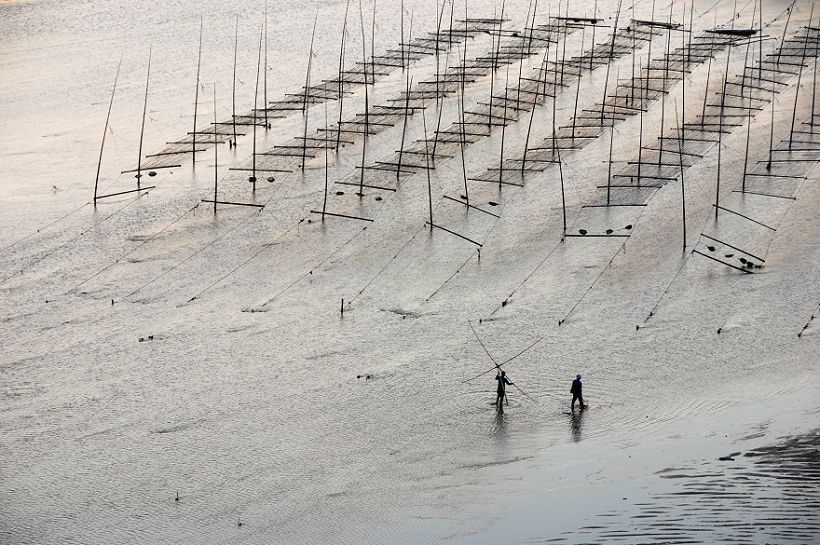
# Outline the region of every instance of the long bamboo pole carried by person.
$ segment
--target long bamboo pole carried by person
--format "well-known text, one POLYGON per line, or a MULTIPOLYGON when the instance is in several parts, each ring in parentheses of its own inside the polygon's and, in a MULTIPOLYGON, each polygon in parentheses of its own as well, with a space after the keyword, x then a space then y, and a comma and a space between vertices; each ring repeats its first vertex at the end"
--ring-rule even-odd
MULTIPOLYGON (((490 353, 485 345, 478 335, 473 326, 471 322, 468 319, 468 324, 475 337, 487 355, 497 368, 499 372, 503 372, 502 368, 490 353)), ((519 392, 531 401, 536 402, 536 400, 531 397, 518 386, 514 383, 510 382, 519 392)))
MULTIPOLYGON (((525 348, 515 355, 500 363, 501 366, 505 365, 516 359, 542 341, 545 337, 542 336, 538 339, 525 348)), ((496 366, 493 367, 474 376, 468 379, 462 380, 462 383, 466 383, 481 377, 487 374, 497 370, 496 366)))

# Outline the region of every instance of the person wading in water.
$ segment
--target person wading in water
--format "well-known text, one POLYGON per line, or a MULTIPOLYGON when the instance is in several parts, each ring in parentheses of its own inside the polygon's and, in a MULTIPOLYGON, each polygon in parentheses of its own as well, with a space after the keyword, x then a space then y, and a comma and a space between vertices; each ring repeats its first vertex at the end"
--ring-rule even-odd
POLYGON ((581 375, 577 374, 575 379, 572 382, 570 392, 573 395, 571 405, 571 409, 573 412, 576 400, 580 401, 580 409, 582 410, 588 407, 584 403, 582 393, 582 388, 581 375))
POLYGON ((496 382, 498 380, 496 405, 502 405, 506 397, 506 385, 512 385, 513 383, 506 377, 506 373, 502 370, 496 375, 496 382))

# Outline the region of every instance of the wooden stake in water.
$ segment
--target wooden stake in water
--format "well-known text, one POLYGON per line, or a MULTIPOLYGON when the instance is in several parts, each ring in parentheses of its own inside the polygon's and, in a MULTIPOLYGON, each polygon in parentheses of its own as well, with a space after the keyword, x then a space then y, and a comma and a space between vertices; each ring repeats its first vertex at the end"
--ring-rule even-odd
MULTIPOLYGON (((681 62, 681 119, 685 119, 686 111, 686 76, 689 70, 689 62, 691 51, 692 27, 692 16, 690 12, 690 23, 688 41, 688 46, 686 32, 681 32, 681 45, 682 51, 686 51, 687 56, 687 60, 681 62)), ((676 124, 680 150, 686 145, 685 135, 685 131, 678 121, 676 109, 676 124)), ((684 0, 683 7, 682 23, 685 31, 686 9, 686 4, 684 0)), ((683 55, 680 57, 683 59, 683 55)))
POLYGON ((748 101, 747 114, 747 130, 744 157, 744 166, 743 171, 741 192, 745 192, 748 169, 748 158, 750 143, 750 138, 752 118, 752 93, 750 92, 748 101))
MULTIPOLYGON (((403 121, 402 135, 400 145, 398 162, 396 174, 397 184, 399 183, 403 157, 403 151, 406 135, 408 122, 411 109, 410 108, 410 92, 412 88, 413 77, 412 77, 409 65, 405 77, 405 99, 403 121)), ((413 16, 411 12, 411 17, 408 36, 408 42, 412 41, 412 32, 413 16)))
POLYGON ((363 198, 363 185, 365 168, 367 144, 370 132, 369 127, 369 95, 367 62, 365 30, 362 5, 361 0, 359 0, 359 4, 362 44, 362 57, 364 80, 365 102, 364 108, 365 110, 365 129, 362 144, 362 155, 360 173, 360 183, 359 190, 357 194, 360 198, 363 198))
POLYGON ((429 155, 429 141, 427 136, 427 132, 425 110, 424 102, 422 105, 422 114, 424 135, 425 147, 426 173, 427 177, 428 193, 429 215, 429 222, 431 233, 434 227, 433 220, 432 194, 431 185, 430 160, 429 155))
MULTIPOLYGON (((495 52, 495 47, 496 35, 494 32, 491 36, 492 41, 491 50, 491 69, 490 94, 489 107, 488 124, 487 128, 489 133, 492 129, 492 115, 493 103, 492 99, 494 92, 495 68, 495 63, 496 59, 495 52)), ((494 18, 496 14, 494 9, 494 18)))
MULTIPOLYGON (((809 39, 807 35, 805 40, 802 52, 800 65, 795 93, 795 97, 789 137, 788 149, 791 151, 793 138, 797 107, 801 84, 802 75, 806 57, 806 51, 809 39)), ((814 4, 812 4, 809 20, 809 28, 811 28, 811 24, 813 17, 814 4)), ((815 43, 815 49, 817 46, 815 43)))
MULTIPOLYGON (((613 104, 611 120, 610 135, 610 140, 608 162, 607 185, 607 206, 611 205, 610 204, 611 178, 612 160, 615 126, 615 104, 613 104)), ((619 68, 616 72, 616 97, 617 95, 617 89, 619 77, 619 68)))
POLYGON ((149 46, 149 53, 144 99, 144 105, 141 124, 140 137, 139 141, 138 162, 136 178, 137 182, 137 189, 139 189, 142 175, 141 170, 142 146, 143 148, 144 133, 145 121, 147 113, 147 104, 149 84, 150 75, 151 57, 152 52, 149 46))
MULTIPOLYGON (((577 115, 577 110, 580 91, 580 85, 581 81, 580 72, 579 68, 579 74, 576 80, 576 89, 573 112, 572 121, 571 136, 572 146, 574 147, 575 143, 574 138, 575 138, 577 115)), ((581 45, 582 52, 584 49, 585 27, 582 28, 581 45)), ((593 54, 589 56, 592 58, 593 54)), ((603 111, 603 104, 602 109, 603 111)))
POLYGON ((763 57, 763 0, 760 0, 759 3, 760 8, 758 13, 759 21, 759 26, 760 38, 758 41, 758 54, 759 58, 758 65, 758 78, 762 83, 763 57))
POLYGON ((401 0, 400 5, 400 19, 401 29, 400 33, 401 61, 402 70, 404 71, 407 67, 407 62, 405 58, 405 49, 406 47, 404 37, 404 0, 401 0))
MULTIPOLYGON (((520 108, 521 79, 523 74, 523 68, 525 55, 529 54, 529 45, 528 45, 526 54, 522 42, 520 46, 518 77, 516 91, 516 108, 520 108)), ((527 31, 527 27, 530 26, 530 18, 532 6, 532 0, 529 0, 527 15, 525 19, 525 32, 527 31)), ((530 30, 530 35, 529 42, 532 38, 532 30, 530 30)))
POLYGON ((235 34, 235 46, 234 53, 233 74, 232 79, 233 83, 232 92, 232 117, 233 139, 231 146, 236 147, 237 143, 236 116, 236 78, 237 64, 238 42, 238 30, 239 14, 236 15, 235 34))
MULTIPOLYGON (((730 62, 730 58, 733 42, 729 41, 727 52, 726 65, 722 88, 720 106, 719 124, 718 145, 717 169, 716 178, 716 192, 714 205, 715 211, 715 220, 717 220, 720 209, 718 205, 719 201, 721 175, 722 153, 722 142, 724 122, 726 89, 728 81, 730 62)), ((737 0, 735 0, 732 14, 736 12, 737 0)), ((735 18, 733 16, 731 28, 734 29, 734 22, 735 18)))
POLYGON ((560 71, 559 84, 563 88, 564 71, 566 56, 566 19, 562 21, 560 19, 558 23, 559 27, 559 33, 563 33, 564 38, 562 47, 560 48, 562 51, 561 58, 559 61, 559 48, 556 40, 555 56, 553 76, 553 98, 557 92, 555 78, 558 71, 560 71))
MULTIPOLYGON (((745 192, 746 180, 748 168, 748 158, 750 143, 751 124, 752 120, 753 95, 750 90, 747 111, 747 130, 744 157, 744 163, 741 192, 745 192)), ((751 47, 751 41, 748 41, 744 58, 744 66, 741 87, 741 102, 744 97, 746 90, 746 81, 749 63, 749 55, 751 47)), ((756 13, 757 3, 755 3, 753 10, 752 21, 754 22, 756 13)))
POLYGON ((813 136, 814 133, 815 119, 815 110, 816 98, 817 82, 818 64, 817 45, 815 45, 814 65, 813 74, 812 94, 811 105, 811 111, 810 132, 813 136))
POLYGON ((213 134, 214 138, 214 187, 213 208, 213 212, 215 215, 217 210, 218 180, 218 156, 217 131, 218 127, 217 123, 216 106, 216 85, 214 82, 213 89, 213 100, 214 122, 213 126, 214 130, 213 134))
POLYGON ((260 75, 262 56, 262 47, 264 31, 264 21, 260 29, 259 47, 258 51, 257 70, 254 94, 253 121, 252 152, 252 174, 249 180, 252 184, 252 191, 255 193, 257 177, 256 172, 257 150, 257 119, 258 97, 260 75))
POLYGON ((529 36, 527 44, 527 55, 529 55, 533 52, 531 50, 535 27, 538 4, 538 0, 535 0, 533 10, 531 21, 529 36))
POLYGON ((314 39, 315 35, 316 25, 318 17, 318 7, 316 13, 314 20, 309 50, 309 55, 306 72, 306 77, 304 90, 303 109, 304 120, 303 137, 303 149, 301 165, 301 169, 304 171, 306 161, 307 149, 307 142, 308 120, 309 116, 308 111, 308 97, 310 86, 310 80, 312 64, 314 39))
MULTIPOLYGON (((453 42, 453 31, 454 11, 454 7, 455 1, 451 0, 450 18, 448 30, 448 52, 452 48, 453 42)), ((447 68, 448 64, 445 64, 445 71, 447 68)), ((466 41, 466 35, 465 38, 466 41)))
POLYGON ((409 68, 406 73, 405 97, 404 116, 402 133, 398 155, 398 159, 396 171, 396 176, 397 184, 399 183, 403 161, 403 154, 407 128, 409 115, 410 115, 410 92, 412 85, 412 77, 409 68))
MULTIPOLYGON (((634 89, 635 74, 636 46, 636 32, 632 32, 631 35, 632 46, 631 59, 631 80, 630 82, 631 88, 627 94, 629 106, 634 107, 635 87, 634 89)), ((631 8, 632 14, 632 21, 635 21, 635 4, 637 0, 633 0, 631 8)))
POLYGON ((200 82, 201 55, 202 49, 203 27, 203 18, 201 14, 200 21, 200 27, 199 42, 195 92, 194 109, 194 116, 192 138, 192 163, 195 168, 195 164, 197 129, 197 123, 198 101, 200 82))
POLYGON ((685 250, 687 246, 686 227, 686 206, 685 195, 684 172, 682 144, 682 134, 680 120, 677 107, 677 101, 675 101, 675 113, 676 131, 678 135, 677 141, 678 145, 678 150, 680 174, 680 181, 682 204, 682 217, 683 239, 683 250, 685 250))
POLYGON ((556 132, 556 97, 557 93, 553 92, 552 101, 552 128, 553 148, 556 154, 559 168, 559 174, 561 185, 562 215, 563 219, 563 231, 562 241, 566 235, 567 226, 566 217, 566 212, 565 193, 563 171, 560 153, 560 145, 558 144, 556 132))
POLYGON ((775 82, 772 80, 771 87, 771 108, 770 131, 770 140, 768 160, 766 166, 767 171, 771 169, 772 159, 774 144, 773 136, 774 132, 775 107, 776 93, 775 82))
MULTIPOLYGON (((506 0, 503 0, 498 25, 498 36, 495 45, 495 50, 492 56, 493 71, 497 71, 499 67, 500 53, 501 43, 503 35, 503 28, 506 0)), ((493 94, 491 91, 490 98, 491 104, 493 99, 493 94)))
POLYGON ((97 196, 98 192, 98 185, 105 142, 109 124, 112 107, 118 80, 118 77, 122 60, 122 54, 121 56, 116 71, 108 108, 101 144, 95 179, 94 194, 94 206, 96 207, 97 196))
MULTIPOLYGON (((686 64, 682 63, 682 71, 681 78, 682 82, 681 89, 682 98, 681 105, 681 115, 684 120, 686 113, 686 74, 688 73, 691 59, 692 39, 693 30, 692 23, 693 23, 692 14, 694 0, 690 4, 690 24, 688 36, 688 45, 687 42, 686 32, 681 32, 681 47, 685 49, 687 53, 687 59, 686 64)), ((682 143, 685 147, 685 130, 679 135, 682 140, 682 143)), ((684 12, 682 20, 685 21, 686 13, 686 6, 684 0, 683 7, 684 12)))
POLYGON ((329 181, 329 157, 328 126, 327 105, 326 101, 324 105, 325 121, 325 133, 324 131, 325 140, 324 144, 325 150, 325 174, 324 195, 322 209, 322 220, 324 223, 326 208, 328 191, 329 181))
POLYGON ((348 13, 350 0, 347 0, 341 38, 339 62, 338 82, 339 115, 338 119, 336 137, 336 149, 340 149, 344 99, 344 68, 348 13))
POLYGON ((783 31, 781 38, 780 45, 778 49, 776 66, 777 65, 778 69, 780 66, 781 55, 783 50, 783 46, 785 42, 785 39, 789 25, 793 7, 795 3, 791 3, 793 4, 787 8, 787 16, 783 31))
MULTIPOLYGON (((603 92, 601 116, 601 122, 603 123, 605 114, 604 110, 607 97, 608 84, 612 60, 614 57, 614 48, 617 35, 618 25, 619 18, 622 4, 622 0, 619 0, 615 18, 612 37, 607 65, 603 92)), ((574 139, 574 132, 573 137, 574 139)))
POLYGON ((443 17, 444 9, 446 5, 446 0, 443 0, 440 9, 438 7, 438 0, 436 0, 437 10, 438 15, 437 22, 437 26, 435 36, 435 50, 436 70, 435 74, 436 94, 436 100, 438 104, 440 93, 440 44, 441 28, 443 17))
MULTIPOLYGON (((646 83, 648 88, 649 82, 649 78, 652 68, 652 48, 653 42, 654 28, 650 26, 649 31, 648 41, 647 56, 647 79, 646 83)), ((651 15, 650 20, 654 21, 655 12, 656 6, 656 0, 652 0, 651 15)))
MULTIPOLYGON (((569 19, 568 17, 569 1, 567 1, 565 11, 565 18, 563 22, 562 58, 560 66, 560 85, 563 86, 564 84, 564 74, 566 55, 566 43, 568 32, 568 23, 569 19)), ((560 14, 560 1, 559 3, 559 16, 560 14)))
MULTIPOLYGON (((643 125, 644 111, 646 108, 646 90, 644 80, 644 72, 642 68, 642 62, 639 58, 638 66, 640 82, 639 89, 640 87, 641 96, 639 112, 639 142, 637 169, 637 186, 640 187, 641 183, 643 144, 643 125)), ((648 77, 649 71, 647 70, 646 86, 648 87, 648 77)))
MULTIPOLYGON (((526 12, 524 29, 525 35, 529 31, 531 37, 531 30, 530 25, 532 14, 533 4, 533 0, 528 0, 527 12, 526 12)), ((523 59, 524 54, 522 51, 520 59, 523 59)), ((523 51, 523 46, 522 49, 523 51)))
MULTIPOLYGON (((434 133, 434 141, 433 143, 432 158, 435 165, 436 153, 439 135, 441 128, 441 123, 443 111, 444 96, 446 92, 441 92, 436 101, 437 107, 438 108, 436 129, 434 133)), ((449 49, 445 56, 445 64, 444 79, 446 82, 447 78, 449 65, 449 49)))
MULTIPOLYGON (((533 104, 533 107, 530 113, 531 114, 525 139, 521 170, 521 177, 524 178, 528 151, 528 147, 536 109, 535 104, 533 104)), ((536 95, 539 97, 546 94, 546 77, 549 60, 548 62, 549 46, 545 50, 541 65, 541 81, 538 82, 540 89, 537 86, 536 91, 541 91, 536 95)))
POLYGON ((469 195, 465 155, 466 140, 465 113, 465 106, 464 99, 466 83, 466 66, 467 46, 468 40, 466 39, 467 33, 467 20, 468 22, 467 0, 465 0, 464 10, 465 38, 463 42, 461 72, 460 84, 459 105, 460 144, 461 159, 463 180, 465 192, 465 198, 467 206, 467 210, 469 210, 469 195))
MULTIPOLYGON (((688 69, 691 64, 692 38, 694 33, 693 24, 694 0, 690 1, 689 24, 689 29, 687 53, 686 69, 688 69)), ((685 9, 685 1, 684 3, 684 11, 685 9)), ((685 116, 685 110, 683 113, 685 116)), ((685 18, 685 12, 684 15, 685 18)))
MULTIPOLYGON (((722 87, 718 130, 718 153, 717 162, 716 183, 715 206, 715 218, 717 221, 719 210, 718 205, 720 190, 722 155, 722 138, 723 132, 724 110, 727 80, 725 78, 722 87)), ((727 77, 728 75, 728 57, 727 59, 727 77)))
POLYGON ((465 125, 464 102, 464 93, 463 78, 462 80, 462 86, 459 95, 459 114, 460 136, 460 152, 464 189, 465 193, 464 195, 468 211, 469 209, 469 194, 465 154, 466 140, 465 125))
MULTIPOLYGON (((590 52, 594 51, 595 46, 595 42, 597 23, 597 12, 598 0, 595 0, 593 8, 593 17, 594 21, 592 25, 591 50, 590 52)), ((593 69, 593 63, 594 55, 591 53, 589 61, 589 71, 591 72, 593 69)))
POLYGON ((664 132, 666 92, 669 70, 669 61, 671 41, 671 31, 672 15, 674 4, 674 0, 670 4, 670 9, 668 19, 669 26, 667 26, 666 44, 664 70, 663 83, 663 89, 661 93, 661 102, 660 133, 659 143, 658 164, 659 170, 662 164, 664 149, 664 140, 663 136, 664 132))
POLYGON ((264 48, 263 93, 264 115, 264 120, 266 131, 270 128, 270 124, 268 120, 267 81, 267 74, 269 69, 268 60, 268 21, 267 0, 265 1, 264 20, 264 48))
POLYGON ((501 130, 500 156, 499 159, 499 193, 502 189, 502 185, 504 169, 503 160, 504 162, 504 149, 507 120, 507 115, 508 107, 507 109, 509 81, 509 65, 507 65, 505 80, 504 105, 502 125, 501 130))
MULTIPOLYGON (((701 130, 703 130, 705 122, 705 112, 709 95, 709 89, 712 63, 714 56, 714 51, 715 47, 714 42, 710 42, 710 54, 707 65, 707 71, 704 94, 701 116, 701 130)), ((715 16, 714 26, 716 26, 717 20, 717 12, 715 16)))
POLYGON ((376 7, 377 3, 376 0, 373 0, 373 8, 371 24, 371 54, 370 58, 371 66, 371 73, 373 89, 373 93, 375 94, 375 76, 376 72, 375 63, 375 33, 376 7))

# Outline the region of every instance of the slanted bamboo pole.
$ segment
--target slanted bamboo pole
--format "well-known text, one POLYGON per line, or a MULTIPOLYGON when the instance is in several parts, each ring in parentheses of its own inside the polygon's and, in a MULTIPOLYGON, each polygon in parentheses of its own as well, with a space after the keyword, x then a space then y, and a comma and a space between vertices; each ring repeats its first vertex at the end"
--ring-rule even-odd
POLYGON ((663 87, 661 94, 661 102, 660 133, 659 143, 658 166, 661 167, 664 149, 664 140, 663 136, 664 132, 666 93, 669 71, 669 61, 671 41, 671 32, 672 16, 674 4, 674 0, 671 1, 669 14, 667 30, 664 68, 663 87))
MULTIPOLYGON (((535 103, 530 113, 530 118, 524 144, 521 172, 522 180, 524 177, 525 169, 527 160, 528 148, 532 128, 536 109, 537 109, 535 103)), ((546 77, 548 62, 549 44, 545 50, 541 65, 541 69, 542 81, 538 81, 539 85, 541 85, 543 81, 543 86, 538 96, 542 96, 542 94, 546 94, 546 77)))
MULTIPOLYGON (((791 152, 796 116, 796 112, 799 98, 804 62, 805 64, 807 46, 809 41, 808 36, 804 42, 803 48, 801 56, 800 68, 798 72, 798 77, 795 92, 795 96, 789 138, 788 148, 791 152)), ((813 19, 814 4, 813 2, 811 9, 808 27, 811 28, 811 23, 813 19)), ((817 44, 813 45, 816 49, 817 44)), ((815 52, 815 60, 816 58, 816 51, 815 52)))
POLYGON ((344 69, 345 53, 347 30, 347 23, 350 0, 346 0, 345 14, 343 22, 342 34, 340 48, 338 78, 339 115, 337 124, 336 149, 340 148, 341 142, 341 133, 343 116, 344 96, 344 69))
POLYGON ((429 221, 430 231, 432 231, 434 227, 433 220, 432 194, 431 185, 430 160, 429 155, 429 143, 427 135, 426 119, 424 103, 422 105, 422 114, 425 148, 426 171, 428 191, 429 221))
POLYGON ((325 122, 325 133, 324 131, 325 140, 324 144, 325 150, 325 174, 324 193, 321 218, 324 223, 327 201, 329 182, 329 157, 328 126, 327 105, 327 101, 324 106, 325 122))
POLYGON ((622 0, 619 0, 614 23, 612 38, 610 46, 610 50, 606 70, 603 93, 601 115, 601 122, 603 123, 605 114, 604 110, 606 102, 608 88, 608 84, 614 51, 615 42, 617 37, 618 23, 622 4, 622 0))
POLYGON ((253 122, 252 151, 252 174, 249 180, 252 184, 252 191, 256 192, 256 184, 257 178, 256 174, 257 152, 257 119, 258 97, 262 55, 262 47, 264 32, 264 21, 261 26, 260 31, 256 79, 254 93, 253 122))
POLYGON ((199 42, 197 66, 196 77, 194 108, 193 130, 192 135, 192 164, 195 168, 197 126, 197 115, 198 111, 200 79, 201 58, 203 33, 203 18, 201 14, 200 19, 200 25, 199 42))
POLYGON ((641 182, 643 146, 643 131, 644 111, 646 108, 646 90, 644 86, 648 86, 648 69, 646 83, 644 81, 644 72, 642 66, 642 61, 639 59, 638 63, 639 67, 640 88, 641 96, 639 114, 639 141, 637 173, 637 186, 641 187, 641 182))
POLYGON ((413 79, 408 68, 406 74, 405 97, 405 105, 404 110, 402 134, 400 142, 400 146, 398 152, 398 160, 396 170, 396 176, 397 184, 399 183, 400 179, 403 157, 408 121, 410 113, 410 94, 413 79))
POLYGON ((687 244, 686 219, 686 210, 685 191, 683 158, 682 145, 682 133, 679 114, 678 116, 677 102, 675 100, 675 113, 676 131, 678 135, 677 141, 678 145, 678 154, 680 173, 680 181, 682 205, 682 220, 683 242, 683 250, 685 251, 687 244))
POLYGON ((508 107, 507 109, 509 81, 509 64, 507 67, 505 81, 504 104, 501 138, 500 146, 499 169, 499 193, 502 189, 502 185, 504 169, 504 149, 507 120, 507 115, 508 107))
MULTIPOLYGON (((596 33, 597 23, 597 16, 598 0, 595 0, 593 8, 593 18, 595 21, 592 26, 591 47, 591 52, 594 52, 595 44, 596 33)), ((589 71, 592 72, 593 68, 593 64, 594 54, 591 53, 590 56, 589 67, 589 71)))
MULTIPOLYGON (((745 192, 746 181, 748 169, 748 158, 750 143, 750 139, 752 116, 752 102, 753 96, 750 91, 747 112, 747 124, 746 139, 744 155, 744 164, 742 182, 741 192, 745 192)), ((741 100, 743 99, 746 89, 746 82, 749 60, 749 55, 751 48, 751 40, 747 44, 744 59, 744 64, 742 81, 741 86, 741 100)), ((755 2, 753 10, 752 20, 754 25, 757 6, 755 2)))
POLYGON ((400 34, 400 44, 401 60, 402 72, 407 68, 407 62, 405 59, 405 52, 404 27, 405 27, 404 20, 404 0, 401 0, 400 5, 400 23, 401 27, 400 34))
POLYGON ((217 211, 218 191, 218 157, 217 130, 218 128, 216 110, 216 85, 214 82, 213 89, 213 94, 214 130, 213 134, 214 138, 214 187, 213 208, 213 212, 215 215, 217 211))
POLYGON ((467 47, 468 40, 466 38, 467 34, 468 8, 467 0, 464 1, 464 24, 465 38, 463 41, 461 71, 459 101, 460 150, 461 160, 462 172, 467 210, 469 210, 469 194, 465 154, 466 141, 465 114, 465 106, 464 99, 466 83, 466 69, 467 47))
MULTIPOLYGON (((611 205, 610 204, 611 180, 612 159, 614 141, 615 123, 615 109, 613 105, 611 120, 608 162, 607 183, 607 206, 611 205)), ((619 68, 616 72, 616 90, 617 88, 617 83, 619 79, 619 68)))
POLYGON ((144 97, 144 104, 141 125, 139 144, 137 172, 136 176, 137 184, 137 189, 139 189, 142 175, 141 170, 142 151, 144 138, 145 121, 147 114, 147 105, 149 85, 150 75, 151 59, 152 51, 149 46, 149 54, 144 97))
POLYGON ((367 51, 362 2, 359 0, 359 4, 362 46, 362 57, 364 80, 365 102, 364 106, 365 112, 365 130, 362 142, 362 155, 360 173, 360 179, 359 190, 357 194, 361 199, 364 195, 363 191, 367 144, 370 132, 369 125, 369 95, 367 61, 367 51))
MULTIPOLYGON (((577 112, 580 90, 581 76, 580 78, 580 72, 576 80, 576 90, 574 103, 572 120, 571 137, 572 145, 575 146, 575 137, 577 117, 577 112)), ((586 27, 582 28, 581 45, 581 50, 583 51, 584 42, 585 34, 586 27)), ((602 112, 604 106, 602 104, 602 112)))
POLYGON ((565 238, 567 229, 565 192, 563 170, 560 152, 560 147, 557 140, 556 117, 556 97, 557 93, 553 92, 552 101, 552 130, 553 148, 556 154, 559 168, 559 174, 561 186, 562 214, 563 221, 562 240, 565 238))
POLYGON ((267 0, 265 1, 264 18, 264 48, 263 93, 264 115, 264 120, 266 131, 271 127, 268 119, 268 109, 267 90, 268 86, 267 81, 267 76, 269 67, 268 64, 268 19, 267 0))
POLYGON ((98 191, 98 185, 100 174, 104 148, 106 137, 108 130, 111 112, 119 75, 122 59, 122 54, 121 56, 116 71, 110 99, 102 137, 98 162, 95 179, 94 192, 94 206, 96 206, 98 191))
POLYGON ((303 150, 301 164, 301 170, 304 171, 305 167, 307 151, 307 142, 308 120, 309 116, 308 109, 308 96, 309 92, 313 53, 316 26, 318 18, 318 7, 316 13, 314 20, 309 49, 309 56, 307 64, 303 104, 304 125, 303 132, 303 150))
POLYGON ((237 66, 238 44, 238 30, 239 14, 236 15, 235 32, 235 42, 234 55, 232 83, 232 117, 233 139, 231 146, 236 147, 237 143, 236 116, 236 76, 237 66))

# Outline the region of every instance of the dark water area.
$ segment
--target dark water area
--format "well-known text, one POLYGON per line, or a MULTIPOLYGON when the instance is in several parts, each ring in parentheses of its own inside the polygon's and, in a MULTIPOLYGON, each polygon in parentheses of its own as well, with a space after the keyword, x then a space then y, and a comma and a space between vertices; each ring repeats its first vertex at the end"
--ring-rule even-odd
POLYGON ((635 505, 636 515, 615 510, 601 514, 601 524, 581 527, 570 541, 589 538, 604 543, 774 543, 783 542, 816 543, 818 536, 820 498, 817 493, 820 476, 820 432, 816 431, 794 437, 781 438, 780 442, 742 452, 732 452, 712 460, 703 460, 694 466, 666 468, 657 472, 658 477, 676 482, 673 490, 652 496, 635 505))

